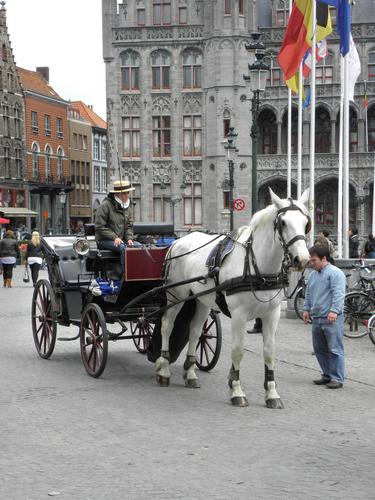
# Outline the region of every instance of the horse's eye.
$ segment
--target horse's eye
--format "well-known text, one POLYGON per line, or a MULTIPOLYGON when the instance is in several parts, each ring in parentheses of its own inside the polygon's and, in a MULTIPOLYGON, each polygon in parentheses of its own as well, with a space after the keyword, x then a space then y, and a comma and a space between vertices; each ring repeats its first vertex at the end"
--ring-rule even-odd
POLYGON ((284 220, 281 221, 282 226, 285 226, 286 224, 284 220))

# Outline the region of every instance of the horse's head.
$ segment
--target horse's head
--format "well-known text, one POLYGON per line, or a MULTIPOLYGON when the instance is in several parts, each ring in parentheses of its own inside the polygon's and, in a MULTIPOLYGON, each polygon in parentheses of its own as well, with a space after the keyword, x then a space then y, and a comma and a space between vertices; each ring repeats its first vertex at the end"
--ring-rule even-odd
POLYGON ((309 189, 305 190, 298 202, 291 199, 281 199, 269 188, 273 205, 276 207, 277 211, 274 221, 274 226, 284 250, 290 254, 292 265, 298 269, 302 269, 308 264, 310 257, 306 242, 306 236, 309 232, 311 228, 311 221, 308 213, 309 189))

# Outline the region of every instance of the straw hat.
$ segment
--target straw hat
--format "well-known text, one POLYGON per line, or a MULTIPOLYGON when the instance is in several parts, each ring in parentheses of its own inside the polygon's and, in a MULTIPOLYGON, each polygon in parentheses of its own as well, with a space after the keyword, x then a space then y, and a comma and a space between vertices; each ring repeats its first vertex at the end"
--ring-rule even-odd
POLYGON ((130 183, 129 181, 121 180, 116 180, 118 181, 114 181, 112 186, 109 192, 112 193, 121 193, 134 191, 135 189, 130 183))

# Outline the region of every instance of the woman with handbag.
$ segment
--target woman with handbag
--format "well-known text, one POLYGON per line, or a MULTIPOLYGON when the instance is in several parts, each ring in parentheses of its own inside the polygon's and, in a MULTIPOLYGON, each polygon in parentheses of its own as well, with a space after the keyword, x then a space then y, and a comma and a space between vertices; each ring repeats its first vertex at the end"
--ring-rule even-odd
MULTIPOLYGON (((38 280, 39 271, 41 267, 43 259, 43 254, 40 239, 40 235, 38 231, 33 231, 31 236, 31 240, 27 242, 26 256, 27 262, 26 266, 29 265, 31 271, 31 275, 34 288, 38 280)), ((25 275, 24 282, 26 278, 27 279, 25 275)))
POLYGON ((12 286, 12 279, 13 267, 15 266, 17 257, 21 256, 18 244, 14 231, 7 230, 4 237, 0 242, 0 259, 2 264, 3 270, 4 287, 11 288, 12 286))

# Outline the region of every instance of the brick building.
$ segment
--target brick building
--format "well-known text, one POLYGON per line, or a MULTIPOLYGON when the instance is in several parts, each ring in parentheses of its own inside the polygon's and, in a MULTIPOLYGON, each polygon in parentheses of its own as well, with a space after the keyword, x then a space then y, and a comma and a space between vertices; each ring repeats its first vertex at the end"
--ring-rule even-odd
POLYGON ((9 38, 6 21, 6 11, 3 2, 0 11, 0 132, 0 210, 10 221, 10 226, 16 228, 27 224, 30 219, 26 217, 31 213, 28 207, 28 192, 25 174, 25 129, 24 122, 25 118, 24 99, 9 38))
POLYGON ((106 196, 107 192, 108 177, 107 160, 107 124, 101 117, 96 114, 91 106, 87 105, 81 101, 72 101, 71 105, 79 111, 81 117, 91 124, 92 164, 91 178, 92 180, 92 206, 93 214, 106 196))
POLYGON ((67 212, 66 207, 61 205, 59 194, 63 191, 68 193, 71 189, 71 184, 69 176, 67 111, 68 102, 61 98, 49 84, 49 68, 42 67, 32 71, 17 67, 25 98, 26 132, 26 177, 29 185, 30 203, 30 208, 38 213, 37 219, 34 223, 42 233, 62 231, 67 225, 67 212))
POLYGON ((92 195, 91 191, 92 185, 91 177, 92 165, 92 128, 91 123, 82 116, 79 107, 71 103, 68 110, 69 146, 70 168, 70 177, 72 185, 74 188, 70 196, 69 204, 70 214, 70 229, 74 232, 78 231, 84 223, 91 221, 92 215, 92 195))

